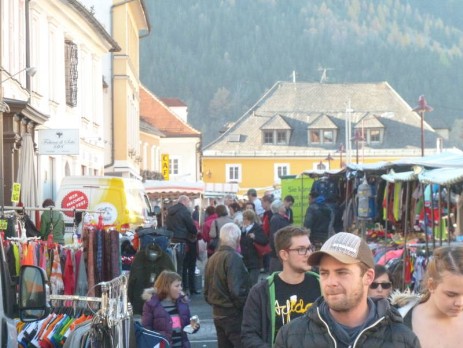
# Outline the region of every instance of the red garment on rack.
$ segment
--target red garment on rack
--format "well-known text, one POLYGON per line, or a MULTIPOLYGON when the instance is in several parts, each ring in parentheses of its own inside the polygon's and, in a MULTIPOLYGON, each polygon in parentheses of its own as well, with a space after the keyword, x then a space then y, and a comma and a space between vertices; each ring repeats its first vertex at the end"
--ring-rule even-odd
POLYGON ((67 295, 74 295, 75 293, 75 280, 74 269, 72 259, 72 255, 71 250, 67 249, 66 252, 66 257, 64 271, 63 275, 64 289, 64 294, 67 295))

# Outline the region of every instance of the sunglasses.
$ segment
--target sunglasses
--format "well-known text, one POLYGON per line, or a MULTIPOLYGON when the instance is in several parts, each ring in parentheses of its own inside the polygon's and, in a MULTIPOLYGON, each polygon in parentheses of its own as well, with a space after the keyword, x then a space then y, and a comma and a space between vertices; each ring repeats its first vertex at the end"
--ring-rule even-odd
POLYGON ((382 282, 380 283, 376 282, 372 282, 370 286, 371 289, 377 289, 379 285, 380 286, 384 289, 386 290, 391 288, 392 284, 391 282, 382 282))

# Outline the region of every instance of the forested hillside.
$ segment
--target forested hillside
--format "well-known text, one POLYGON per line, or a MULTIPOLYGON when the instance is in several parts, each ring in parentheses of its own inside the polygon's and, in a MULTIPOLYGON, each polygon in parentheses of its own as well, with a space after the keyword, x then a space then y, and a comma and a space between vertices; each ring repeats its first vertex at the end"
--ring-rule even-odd
POLYGON ((264 92, 279 80, 291 81, 295 70, 297 81, 310 82, 320 81, 323 69, 327 69, 327 83, 343 83, 387 81, 412 106, 416 105, 419 95, 423 94, 435 110, 425 116, 434 127, 453 126, 452 137, 453 143, 462 143, 463 133, 459 119, 463 114, 462 96, 463 70, 463 1, 455 0, 306 0, 144 0, 148 7, 152 30, 151 35, 141 40, 141 79, 146 86, 159 96, 181 98, 189 106, 189 122, 203 133, 203 146, 216 138, 224 123, 234 121, 253 105, 264 92))

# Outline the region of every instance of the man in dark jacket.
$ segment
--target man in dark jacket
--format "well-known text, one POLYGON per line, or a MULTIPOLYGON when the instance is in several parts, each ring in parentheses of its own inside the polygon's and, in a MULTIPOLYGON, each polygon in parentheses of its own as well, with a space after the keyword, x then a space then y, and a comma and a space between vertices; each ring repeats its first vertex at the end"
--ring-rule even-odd
POLYGON ((330 208, 326 205, 324 196, 320 195, 316 192, 312 192, 309 196, 310 202, 309 206, 306 211, 304 222, 304 226, 310 230, 310 240, 312 244, 318 250, 321 246, 328 238, 329 230, 331 219, 331 212, 330 208))
POLYGON ((213 254, 206 264, 205 273, 204 295, 207 303, 212 305, 214 322, 217 334, 218 347, 225 348, 237 348, 242 347, 240 338, 241 328, 241 324, 243 317, 243 309, 250 286, 250 278, 242 259, 241 255, 236 251, 239 245, 241 232, 236 224, 232 223, 227 223, 220 230, 220 242, 218 250, 213 254))
POLYGON ((311 252, 311 248, 307 229, 292 226, 288 226, 275 233, 275 248, 283 264, 283 271, 274 273, 265 280, 252 287, 245 306, 242 327, 242 345, 247 348, 265 348, 272 347, 276 334, 283 325, 304 314, 311 304, 321 295, 318 275, 309 271, 307 260, 311 252))
POLYGON ((168 209, 166 220, 166 226, 168 230, 173 232, 172 242, 178 244, 175 249, 176 250, 177 266, 177 273, 182 276, 183 289, 191 294, 196 294, 198 293, 195 287, 195 274, 197 254, 197 229, 195 225, 189 208, 191 204, 189 197, 183 195, 178 198, 178 203, 168 209))
POLYGON ((313 266, 319 266, 323 297, 319 298, 309 310, 306 315, 295 320, 280 329, 276 339, 275 348, 292 347, 387 347, 393 348, 402 347, 420 347, 419 340, 413 332, 403 324, 400 314, 391 307, 387 299, 368 299, 368 288, 374 280, 374 260, 371 252, 366 242, 359 237, 350 233, 340 232, 329 239, 324 243, 320 251, 313 253, 309 258, 308 263, 313 266))

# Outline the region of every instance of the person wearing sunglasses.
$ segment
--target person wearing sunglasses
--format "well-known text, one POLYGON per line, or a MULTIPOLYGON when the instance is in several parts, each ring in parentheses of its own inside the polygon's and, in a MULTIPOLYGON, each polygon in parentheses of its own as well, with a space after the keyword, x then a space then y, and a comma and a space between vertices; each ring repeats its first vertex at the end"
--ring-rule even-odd
POLYGON ((375 265, 375 279, 370 285, 368 292, 368 297, 379 298, 389 298, 392 291, 392 282, 389 274, 386 268, 382 265, 375 265))
POLYGON ((290 225, 280 229, 275 233, 274 240, 275 251, 282 264, 282 271, 273 273, 264 280, 252 287, 244 307, 243 320, 241 329, 242 345, 247 348, 267 348, 272 347, 278 330, 284 325, 296 318, 301 317, 321 294, 318 274, 311 272, 307 261, 313 250, 309 238, 309 230, 290 225))

